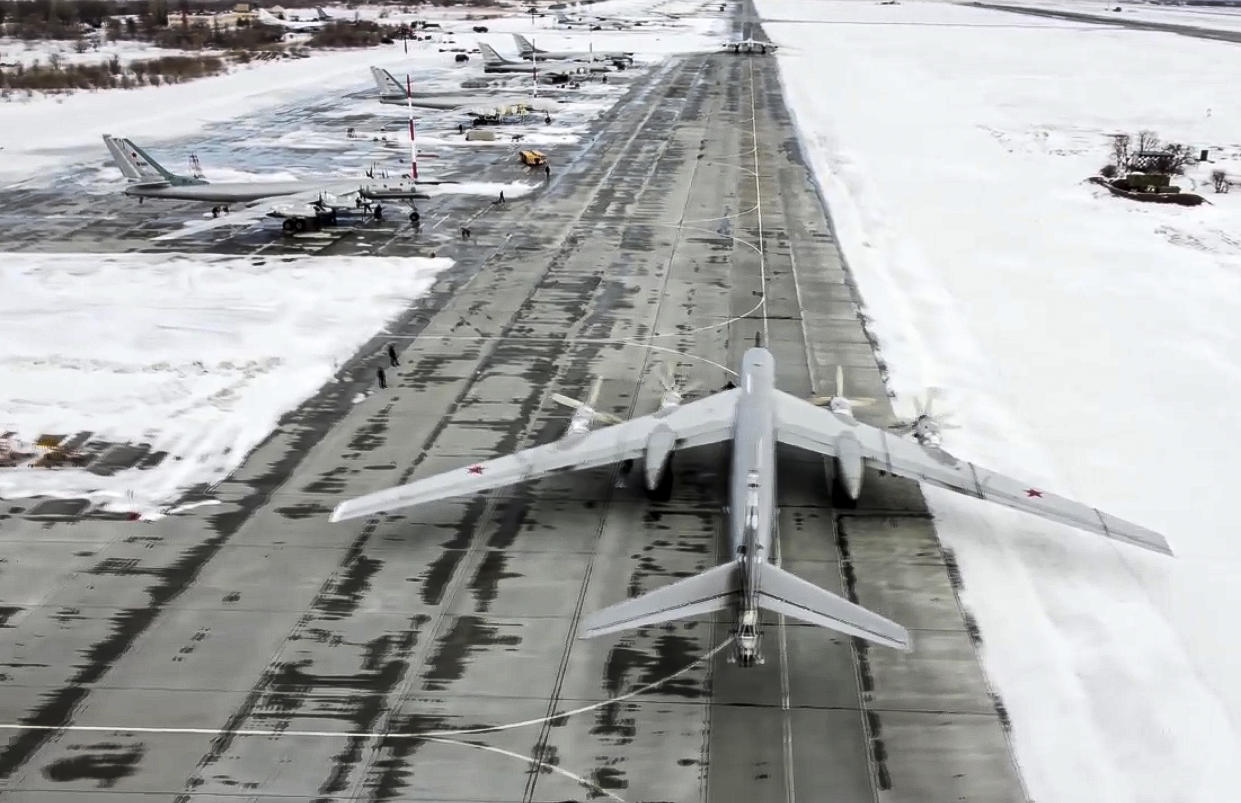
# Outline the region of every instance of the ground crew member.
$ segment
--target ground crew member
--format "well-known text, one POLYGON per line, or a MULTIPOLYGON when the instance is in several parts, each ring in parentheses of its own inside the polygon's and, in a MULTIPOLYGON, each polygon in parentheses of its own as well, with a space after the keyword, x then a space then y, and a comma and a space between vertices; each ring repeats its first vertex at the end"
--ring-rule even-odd
POLYGON ((381 221, 383 219, 382 214, 382 208, 381 204, 377 203, 376 204, 372 211, 373 219, 377 221, 381 221))
POLYGON ((380 389, 386 389, 387 387, 386 375, 383 367, 377 367, 377 376, 378 382, 380 389))
POLYGON ((545 172, 547 180, 550 180, 550 166, 549 164, 545 164, 545 172))
POLYGON ((464 127, 462 123, 459 123, 458 127, 459 131, 459 134, 464 134, 464 127))
POLYGON ((388 344, 387 351, 391 367, 399 366, 400 364, 395 348, 393 344, 388 344))
POLYGON ((552 121, 549 113, 547 113, 545 117, 545 124, 546 124, 550 125, 552 121))
POLYGON ((499 201, 500 205, 505 203, 504 191, 502 189, 499 194, 499 201))

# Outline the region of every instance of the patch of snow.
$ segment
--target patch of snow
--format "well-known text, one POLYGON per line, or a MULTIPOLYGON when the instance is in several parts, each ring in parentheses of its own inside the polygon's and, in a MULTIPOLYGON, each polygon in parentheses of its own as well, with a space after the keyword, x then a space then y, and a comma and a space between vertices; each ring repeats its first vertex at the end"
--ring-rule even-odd
POLYGON ((777 59, 807 160, 816 174, 887 365, 900 414, 912 413, 912 398, 926 386, 939 386, 961 429, 947 433, 946 447, 963 458, 1034 482, 1167 534, 1178 557, 1168 560, 946 491, 925 489, 942 541, 954 550, 963 575, 963 598, 981 625, 984 664, 1012 719, 1017 758, 1033 799, 1061 803, 1181 803, 1233 799, 1241 783, 1241 642, 1233 638, 1235 611, 1241 608, 1241 545, 1233 488, 1238 472, 1234 433, 1241 429, 1241 194, 1211 194, 1210 169, 1238 163, 1241 108, 1232 102, 1241 54, 1233 44, 1032 18, 944 3, 876 3, 757 0, 767 33, 782 46, 777 59), (1109 134, 1142 130, 1211 150, 1217 164, 1197 166, 1180 184, 1197 186, 1213 204, 1190 208, 1127 202, 1083 181, 1109 159, 1109 134))
POLYGON ((448 259, 340 257, 246 257, 188 254, 57 254, 4 253, 0 257, 0 432, 13 429, 21 440, 32 443, 40 434, 90 431, 98 441, 145 443, 169 454, 158 467, 100 476, 78 469, 0 469, 0 497, 85 496, 109 509, 156 512, 189 486, 221 480, 272 430, 281 415, 318 390, 382 325, 430 287, 437 273, 452 264, 448 259))

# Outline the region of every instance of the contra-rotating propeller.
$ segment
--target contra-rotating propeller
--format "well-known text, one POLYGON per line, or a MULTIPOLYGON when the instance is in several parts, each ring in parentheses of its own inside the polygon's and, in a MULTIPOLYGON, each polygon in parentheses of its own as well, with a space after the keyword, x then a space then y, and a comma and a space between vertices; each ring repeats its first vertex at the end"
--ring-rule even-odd
POLYGON ((827 407, 836 413, 852 416, 852 407, 864 407, 875 403, 875 399, 868 397, 862 397, 850 398, 845 395, 844 382, 844 372, 843 367, 838 365, 836 371, 835 394, 828 396, 814 396, 809 399, 814 405, 827 407))
POLYGON ((921 445, 936 447, 942 444, 942 431, 948 429, 959 429, 958 425, 953 422, 951 413, 935 413, 934 403, 941 393, 940 388, 930 387, 920 396, 914 397, 915 417, 913 421, 895 423, 888 428, 904 434, 912 434, 921 445))
POLYGON ((679 406, 687 395, 701 389, 703 385, 700 381, 694 380, 687 383, 677 375, 677 366, 673 362, 664 361, 656 375, 663 392, 660 399, 659 412, 665 413, 679 406))

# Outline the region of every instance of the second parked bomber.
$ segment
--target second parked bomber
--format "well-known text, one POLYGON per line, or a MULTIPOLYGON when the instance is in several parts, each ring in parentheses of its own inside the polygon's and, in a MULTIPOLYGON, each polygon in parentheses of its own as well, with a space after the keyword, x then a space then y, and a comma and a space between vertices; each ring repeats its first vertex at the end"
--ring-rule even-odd
POLYGON ((529 60, 558 61, 612 62, 620 66, 627 66, 633 63, 633 53, 624 51, 604 52, 591 50, 587 51, 549 51, 537 48, 531 41, 519 34, 512 34, 522 59, 529 60))
POLYGON ((536 112, 547 113, 558 110, 559 102, 549 98, 532 97, 527 95, 465 95, 449 93, 428 93, 408 91, 390 72, 378 67, 370 67, 379 93, 381 103, 439 110, 458 110, 471 115, 482 115, 493 114, 499 109, 523 109, 536 112))

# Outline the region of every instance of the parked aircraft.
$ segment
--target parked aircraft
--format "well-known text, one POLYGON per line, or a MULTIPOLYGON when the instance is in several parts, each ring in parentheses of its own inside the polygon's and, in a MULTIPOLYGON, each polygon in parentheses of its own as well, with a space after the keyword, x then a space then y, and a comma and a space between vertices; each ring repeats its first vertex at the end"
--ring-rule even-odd
MULTIPOLYGON (((142 201, 147 198, 199 201, 220 204, 226 213, 230 204, 248 204, 259 201, 276 200, 280 202, 257 215, 280 218, 285 232, 298 232, 324 224, 334 224, 339 213, 353 213, 363 200, 410 200, 423 197, 412 183, 403 184, 401 190, 386 184, 370 184, 336 178, 327 180, 266 182, 260 181, 234 182, 210 182, 202 178, 175 174, 167 170, 129 139, 103 135, 105 144, 127 181, 124 193, 142 201), (358 200, 349 204, 338 204, 337 197, 356 196, 358 200)), ((231 220, 236 226, 256 217, 244 214, 226 217, 216 225, 225 225, 231 220)))
POLYGON ((340 521, 504 486, 566 471, 587 469, 622 461, 643 460, 648 491, 669 482, 673 451, 732 440, 731 476, 727 503, 731 560, 710 570, 594 613, 584 619, 579 635, 585 638, 733 608, 738 621, 734 658, 741 666, 762 662, 759 608, 889 646, 908 648, 910 638, 903 627, 773 566, 772 543, 775 520, 775 454, 777 442, 833 457, 842 483, 856 499, 866 466, 993 501, 1164 554, 1172 553, 1161 535, 1059 496, 884 432, 774 388, 775 358, 759 345, 743 354, 737 386, 686 404, 674 404, 655 413, 590 432, 582 430, 595 419, 591 403, 577 413, 567 438, 340 503, 330 519, 340 521))
POLYGON ((258 21, 263 24, 284 29, 291 32, 311 32, 322 30, 332 19, 320 8, 316 8, 318 19, 304 21, 296 20, 280 19, 264 9, 258 9, 257 14, 258 21))
POLYGON ((541 61, 602 62, 611 62, 621 66, 627 66, 633 63, 633 52, 617 52, 575 51, 548 51, 535 47, 533 43, 522 35, 514 33, 512 35, 517 45, 521 59, 532 60, 536 58, 541 61))
POLYGON ((558 110, 560 104, 556 99, 514 95, 466 95, 446 93, 424 93, 412 92, 407 95, 407 89, 386 70, 376 67, 370 67, 379 92, 380 101, 386 104, 445 110, 458 110, 479 117, 493 115, 498 111, 513 110, 518 113, 524 110, 546 114, 558 110))
POLYGON ((484 59, 484 72, 495 73, 518 73, 537 74, 543 79, 563 81, 569 79, 570 74, 565 72, 539 70, 538 60, 526 61, 516 61, 502 56, 486 43, 480 42, 479 47, 484 59))
POLYGON ((735 53, 757 53, 762 54, 775 53, 779 46, 771 42, 754 40, 751 36, 744 39, 725 42, 722 46, 725 50, 730 50, 735 53))

